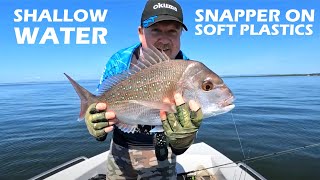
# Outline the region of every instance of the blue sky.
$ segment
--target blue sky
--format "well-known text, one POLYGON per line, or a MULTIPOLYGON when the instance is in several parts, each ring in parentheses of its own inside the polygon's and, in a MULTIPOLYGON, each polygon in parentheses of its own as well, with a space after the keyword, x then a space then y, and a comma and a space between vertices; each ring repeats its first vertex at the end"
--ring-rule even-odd
MULTIPOLYGON (((146 1, 90 0, 74 0, 66 1, 58 0, 54 1, 44 0, 1 0, 0 6, 0 83, 40 81, 54 81, 67 80, 62 73, 66 73, 77 79, 99 79, 101 75, 106 62, 113 53, 138 42, 137 29, 140 23, 141 12, 146 1), (54 27, 61 43, 63 38, 63 33, 58 32, 60 27, 105 27, 108 31, 106 38, 107 44, 85 45, 76 45, 72 39, 76 37, 71 34, 71 44, 63 44, 55 45, 49 41, 45 45, 33 44, 35 45, 17 44, 14 27, 39 27, 40 31, 36 41, 39 42, 42 35, 47 27, 54 27), (61 14, 64 9, 68 9, 70 15, 78 9, 108 9, 108 13, 104 22, 93 22, 87 21, 82 23, 74 22, 70 23, 48 22, 13 22, 15 9, 36 9, 40 12, 44 9, 58 9, 61 14)), ((184 19, 189 31, 182 33, 182 50, 192 59, 198 60, 203 62, 219 75, 273 74, 302 73, 313 73, 320 72, 320 14, 320 3, 315 1, 289 0, 209 0, 196 1, 192 0, 178 0, 184 11, 184 19), (253 36, 247 35, 241 36, 236 32, 231 36, 224 34, 220 36, 214 35, 195 35, 196 30, 195 13, 197 9, 225 10, 244 9, 279 9, 281 13, 279 24, 288 24, 283 14, 290 9, 315 9, 315 22, 310 22, 313 26, 313 36, 288 35, 284 36, 253 36)), ((258 32, 260 24, 254 19, 248 23, 255 24, 258 32)), ((230 22, 224 21, 219 24, 227 24, 230 22)), ((237 25, 246 22, 240 21, 237 25)))

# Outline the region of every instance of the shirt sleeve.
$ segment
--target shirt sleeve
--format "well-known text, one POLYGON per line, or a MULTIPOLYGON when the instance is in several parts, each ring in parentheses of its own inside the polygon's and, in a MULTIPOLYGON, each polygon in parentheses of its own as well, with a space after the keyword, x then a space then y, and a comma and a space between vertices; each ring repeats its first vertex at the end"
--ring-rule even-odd
POLYGON ((122 73, 124 71, 129 69, 132 54, 140 45, 140 43, 138 43, 130 47, 122 49, 110 57, 105 66, 104 71, 100 79, 100 81, 97 89, 98 91, 101 85, 104 81, 106 79, 109 77, 122 73))
POLYGON ((120 52, 116 53, 112 56, 111 57, 107 62, 105 66, 104 71, 100 79, 99 86, 98 84, 98 89, 99 89, 101 84, 103 83, 106 78, 113 76, 122 72, 127 69, 127 64, 123 62, 121 57, 119 53, 120 52))

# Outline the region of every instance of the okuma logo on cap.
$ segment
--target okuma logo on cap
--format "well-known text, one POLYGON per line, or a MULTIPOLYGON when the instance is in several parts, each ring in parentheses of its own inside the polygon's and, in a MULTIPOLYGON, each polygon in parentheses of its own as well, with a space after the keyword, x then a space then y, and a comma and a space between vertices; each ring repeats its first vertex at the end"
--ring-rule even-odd
POLYGON ((159 3, 155 5, 154 4, 153 9, 164 8, 173 9, 171 10, 177 11, 177 8, 174 6, 169 4, 163 3, 159 3))

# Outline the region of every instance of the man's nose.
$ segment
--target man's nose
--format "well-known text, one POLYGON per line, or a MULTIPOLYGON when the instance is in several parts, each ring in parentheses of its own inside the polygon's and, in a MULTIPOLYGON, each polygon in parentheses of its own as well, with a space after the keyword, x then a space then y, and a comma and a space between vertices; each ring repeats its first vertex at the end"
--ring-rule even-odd
POLYGON ((164 33, 159 37, 158 42, 160 42, 164 44, 166 44, 170 43, 170 38, 166 35, 164 33))

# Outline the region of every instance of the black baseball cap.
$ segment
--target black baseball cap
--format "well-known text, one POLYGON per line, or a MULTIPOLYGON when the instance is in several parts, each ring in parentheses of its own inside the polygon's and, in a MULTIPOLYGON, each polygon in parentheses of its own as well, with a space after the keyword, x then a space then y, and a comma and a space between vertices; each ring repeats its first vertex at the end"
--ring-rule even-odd
POLYGON ((171 20, 175 21, 180 22, 185 30, 187 31, 187 28, 183 22, 183 14, 181 6, 175 1, 173 0, 148 0, 143 11, 141 18, 141 26, 145 28, 147 28, 152 25, 158 22, 167 20, 171 20))

